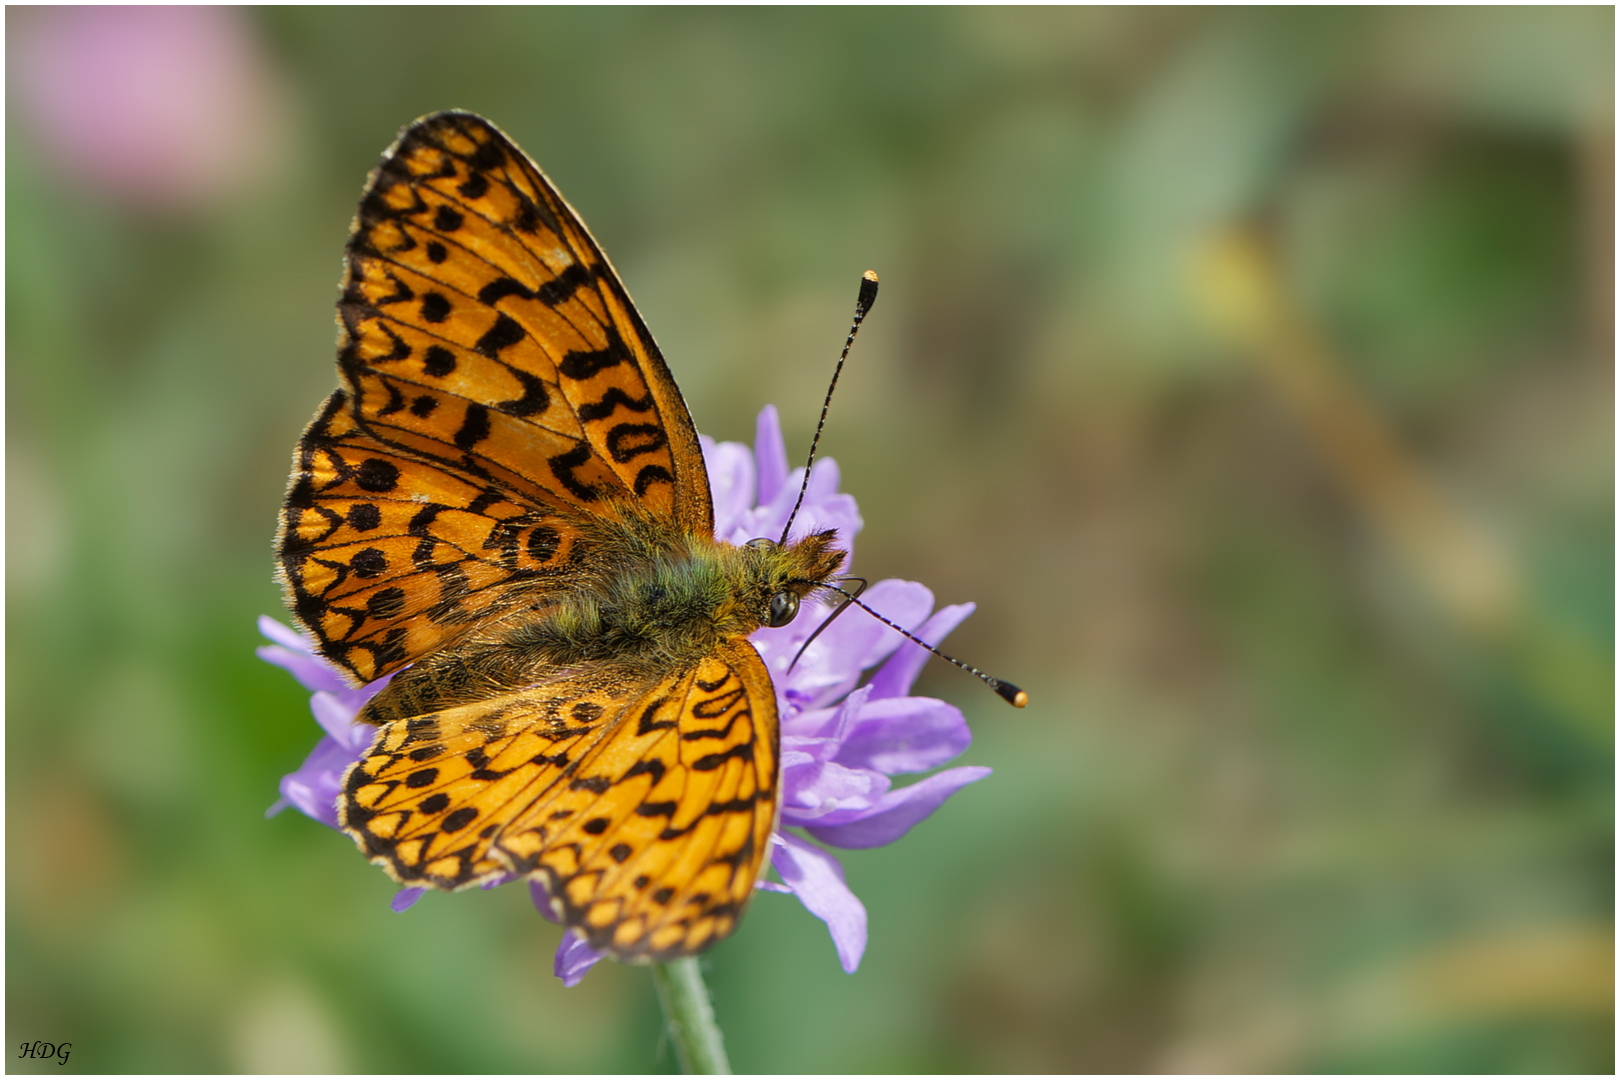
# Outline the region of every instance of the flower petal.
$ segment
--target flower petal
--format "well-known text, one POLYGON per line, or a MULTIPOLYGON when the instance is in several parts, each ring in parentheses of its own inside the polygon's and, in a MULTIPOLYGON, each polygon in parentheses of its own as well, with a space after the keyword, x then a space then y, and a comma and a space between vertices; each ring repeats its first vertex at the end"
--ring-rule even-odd
POLYGON ((357 755, 330 737, 322 737, 300 768, 282 778, 279 789, 284 799, 305 815, 335 830, 339 829, 336 805, 341 788, 341 777, 357 755))
POLYGON ((848 768, 829 762, 795 767, 791 770, 784 769, 782 780, 783 792, 781 810, 783 821, 789 824, 805 824, 833 814, 839 822, 865 816, 877 809, 890 784, 887 777, 870 770, 848 768))
MULTIPOLYGON (((817 461, 812 468, 810 482, 788 538, 790 542, 824 529, 836 529, 839 535, 832 546, 841 550, 850 550, 850 543, 863 524, 854 497, 837 491, 840 473, 836 462, 828 457, 817 461)), ((771 502, 762 504, 753 512, 753 527, 761 534, 777 540, 793 509, 803 482, 803 469, 795 469, 788 475, 782 488, 771 502)))
POLYGON ((279 645, 291 650, 311 654, 312 647, 309 641, 303 635, 275 619, 264 615, 258 617, 257 625, 261 635, 279 645))
POLYGON ((309 690, 333 692, 352 689, 335 670, 323 660, 315 656, 278 645, 258 646, 255 651, 259 658, 289 671, 299 683, 309 690))
MULTIPOLYGON (((783 769, 816 763, 824 758, 803 750, 788 749, 785 742, 781 753, 781 765, 783 769)), ((814 743, 830 743, 830 740, 810 740, 814 743)), ((830 752, 823 757, 831 757, 830 752)))
POLYGON ((553 910, 549 892, 541 880, 537 878, 531 878, 529 882, 529 888, 531 895, 531 901, 536 910, 547 920, 557 924, 560 920, 553 910))
POLYGON ((889 792, 879 800, 873 812, 858 820, 843 824, 807 826, 807 831, 823 842, 839 847, 856 849, 875 847, 893 842, 935 811, 951 795, 964 786, 991 774, 991 768, 970 766, 947 770, 905 788, 889 792))
MULTIPOLYGON (((874 698, 900 697, 908 693, 930 654, 925 648, 903 640, 898 649, 870 680, 874 698)), ((930 645, 937 647, 951 631, 976 609, 973 603, 942 607, 914 633, 930 645)))
MULTIPOLYGON (((834 669, 840 673, 852 672, 857 676, 860 671, 877 664, 907 642, 904 636, 862 611, 846 610, 809 647, 800 663, 801 667, 834 669)), ((861 598, 864 604, 900 626, 908 628, 924 623, 933 607, 933 593, 921 584, 900 579, 885 579, 871 586, 861 598)))
POLYGON ((578 984, 589 970, 605 957, 571 932, 565 932, 554 959, 554 974, 569 988, 578 984))
POLYGON ((717 444, 706 436, 700 436, 709 477, 715 522, 715 536, 729 540, 754 504, 755 482, 755 468, 754 459, 748 448, 739 443, 729 442, 717 444))
POLYGON ((341 697, 326 691, 318 691, 311 696, 310 709, 316 720, 329 736, 341 744, 352 748, 363 749, 368 746, 377 729, 369 725, 356 725, 354 719, 358 710, 350 707, 341 697), (361 734, 365 734, 365 746, 355 746, 361 734))
POLYGON ((792 834, 777 832, 771 860, 785 883, 809 911, 827 925, 843 970, 851 974, 857 969, 867 943, 867 918, 864 906, 847 886, 841 865, 834 855, 792 834))
POLYGON ((893 697, 867 701, 859 710, 851 729, 833 760, 851 768, 872 769, 888 775, 923 771, 936 767, 957 756, 971 746, 972 736, 959 709, 939 699, 915 697, 893 697))
POLYGON ((775 500, 785 484, 788 474, 788 468, 784 441, 780 426, 778 413, 774 405, 767 405, 761 410, 756 420, 755 454, 757 466, 758 504, 769 505, 775 500))
POLYGON ((426 888, 410 887, 399 890, 392 899, 390 903, 391 909, 397 913, 403 913, 414 905, 426 892, 426 888))

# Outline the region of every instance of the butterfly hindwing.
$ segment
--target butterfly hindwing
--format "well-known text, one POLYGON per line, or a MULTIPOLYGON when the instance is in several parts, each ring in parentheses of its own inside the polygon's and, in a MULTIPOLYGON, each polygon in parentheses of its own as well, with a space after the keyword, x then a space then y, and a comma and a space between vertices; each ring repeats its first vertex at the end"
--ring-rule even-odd
POLYGON ((776 812, 778 740, 776 707, 768 676, 753 646, 739 639, 695 667, 646 685, 601 672, 558 681, 501 699, 389 723, 345 782, 344 827, 403 883, 458 888, 507 872, 538 875, 546 883, 564 921, 600 950, 625 959, 659 959, 691 954, 731 932, 748 901, 763 865, 776 812))
POLYGON ((506 872, 508 861, 492 851, 495 837, 512 819, 568 781, 582 759, 609 734, 629 690, 623 683, 596 675, 383 724, 370 750, 346 775, 340 805, 342 824, 371 858, 404 884, 455 890, 506 872))
POLYGON ((777 808, 778 725, 774 694, 764 665, 752 644, 734 640, 690 672, 662 684, 629 706, 622 730, 580 765, 579 775, 554 803, 537 802, 503 831, 499 844, 517 871, 539 870, 566 924, 577 927, 593 947, 624 959, 664 959, 696 952, 732 932, 750 898, 767 855, 777 808))

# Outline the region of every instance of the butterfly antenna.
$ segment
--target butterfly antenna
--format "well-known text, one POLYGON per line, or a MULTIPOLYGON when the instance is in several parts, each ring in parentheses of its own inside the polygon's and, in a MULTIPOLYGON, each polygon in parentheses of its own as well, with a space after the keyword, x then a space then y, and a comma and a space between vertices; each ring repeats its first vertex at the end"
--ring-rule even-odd
POLYGON ((831 399, 842 369, 861 325, 874 304, 879 284, 876 272, 869 269, 862 275, 853 322, 841 355, 831 380, 813 439, 799 494, 778 542, 778 547, 786 544, 789 531, 806 495, 811 468, 815 459, 817 446, 827 417, 831 399))
MULTIPOLYGON (((790 663, 788 670, 790 673, 809 646, 830 624, 850 606, 852 599, 847 597, 834 609, 801 646, 790 663)), ((867 579, 858 577, 848 577, 839 579, 844 582, 859 582, 853 597, 859 597, 868 587, 867 579)))
POLYGON ((854 595, 834 585, 824 584, 820 587, 836 592, 846 597, 846 604, 853 603, 883 623, 940 658, 978 678, 1005 700, 1016 707, 1022 708, 1029 702, 1027 693, 1015 685, 991 676, 942 652, 868 606, 854 595))

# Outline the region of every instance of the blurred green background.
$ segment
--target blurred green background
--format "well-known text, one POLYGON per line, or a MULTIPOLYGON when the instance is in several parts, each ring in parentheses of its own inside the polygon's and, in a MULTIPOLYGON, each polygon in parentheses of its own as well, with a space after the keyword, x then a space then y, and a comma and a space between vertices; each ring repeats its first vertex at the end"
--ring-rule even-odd
POLYGON ((824 443, 866 516, 855 569, 926 582, 943 602, 978 601, 952 651, 1028 687, 1034 703, 1019 714, 941 664, 920 685, 966 711, 977 741, 962 761, 996 768, 897 845, 844 858, 870 914, 871 944, 858 974, 843 975, 823 927, 789 898, 767 895, 706 964, 735 1067, 743 1071, 1613 1071, 1614 36, 1613 9, 97 10, 6 9, 7 1039, 73 1043, 67 1071, 672 1071, 647 972, 604 963, 571 992, 550 974, 558 933, 515 887, 389 910, 394 887, 345 840, 296 814, 262 815, 319 734, 297 685, 253 656, 257 614, 281 614, 269 546, 294 439, 334 382, 332 306, 346 231, 363 178, 404 122, 449 106, 489 115, 546 168, 616 261, 706 434, 748 441, 758 408, 775 402, 801 454, 864 268, 880 271, 885 290, 841 385, 824 443))

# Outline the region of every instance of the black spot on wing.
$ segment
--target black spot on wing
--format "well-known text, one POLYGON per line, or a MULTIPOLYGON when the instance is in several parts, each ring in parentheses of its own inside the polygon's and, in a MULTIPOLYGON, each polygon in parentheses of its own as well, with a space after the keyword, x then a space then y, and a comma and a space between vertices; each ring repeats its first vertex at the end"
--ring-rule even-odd
POLYGON ((506 160, 505 153, 495 140, 481 142, 468 159, 470 166, 479 173, 488 172, 502 166, 506 160))
POLYGON ((662 428, 654 424, 641 424, 621 423, 610 429, 606 435, 605 444, 613 460, 619 464, 627 464, 636 457, 656 451, 666 445, 667 439, 662 428))
POLYGON ((571 493, 582 501, 593 501, 600 498, 600 492, 594 486, 583 483, 574 475, 574 471, 591 460, 591 450, 587 443, 579 442, 571 451, 548 458, 548 464, 555 478, 571 493))
POLYGON ((570 351, 559 365, 559 370, 562 375, 575 380, 583 380, 591 378, 601 371, 624 362, 628 357, 622 346, 610 345, 602 349, 590 351, 570 351))
POLYGON ((346 517, 347 524, 357 531, 369 531, 378 527, 381 522, 381 513, 375 505, 368 503, 358 503, 351 506, 346 517))
POLYGON ((446 816, 440 826, 443 831, 448 833, 458 831, 470 824, 479 816, 476 809, 472 807, 461 807, 446 816))
POLYGON ((381 590, 371 596, 367 602, 367 612, 374 618, 380 620, 389 620, 397 617, 403 612, 406 598, 403 589, 394 587, 381 590))
POLYGON ((515 368, 507 369, 518 379, 524 389, 523 395, 519 398, 495 404, 495 408, 504 413, 520 417, 543 413, 550 405, 549 395, 544 382, 538 377, 529 372, 515 368))
POLYGON ((398 467, 385 459, 377 458, 369 458, 363 462, 354 475, 355 483, 364 490, 379 493, 391 491, 397 485, 400 473, 398 467))
POLYGON ((432 345, 425 352, 423 358, 423 370, 429 376, 441 378, 450 374, 455 370, 457 363, 455 355, 448 349, 440 345, 432 345))
POLYGON ((424 295, 420 309, 421 318, 426 322, 433 324, 441 323, 447 320, 452 309, 450 302, 443 294, 435 291, 424 295))
POLYGON ((618 387, 610 387, 599 401, 584 404, 576 411, 580 420, 588 422, 607 418, 620 406, 634 412, 645 412, 653 406, 653 399, 649 393, 638 399, 632 398, 618 387))
POLYGON ((488 411, 483 405, 469 404, 461 427, 454 437, 454 442, 457 447, 464 450, 469 449, 489 436, 491 429, 488 411))
POLYGON ((386 571, 388 567, 388 561, 384 553, 376 548, 365 548, 351 557, 349 564, 359 578, 369 578, 377 576, 386 571))
POLYGON ((506 297, 517 296, 523 299, 532 299, 536 294, 526 286, 511 277, 502 276, 479 289, 478 298, 484 304, 493 306, 506 297))
POLYGON ((501 350, 521 341, 526 337, 526 333, 518 322, 509 315, 502 312, 492 327, 475 343, 475 349, 486 357, 497 358, 501 350))
MULTIPOLYGON (((527 546, 529 557, 536 562, 544 563, 550 560, 556 553, 561 541, 560 533, 548 526, 537 526, 531 534, 527 546)), ((589 703, 581 703, 575 710, 576 714, 583 707, 589 703)))
POLYGON ((464 222, 464 215, 447 205, 438 206, 434 219, 434 228, 442 232, 454 232, 460 229, 464 222))
POLYGON ((590 283, 595 276, 592 271, 582 264, 576 262, 567 267, 560 275, 540 287, 537 293, 540 300, 551 307, 555 307, 569 299, 582 287, 590 283))
POLYGON ((635 494, 639 497, 643 497, 650 486, 654 483, 665 483, 673 485, 675 479, 670 472, 661 465, 649 464, 639 470, 634 485, 635 494))

